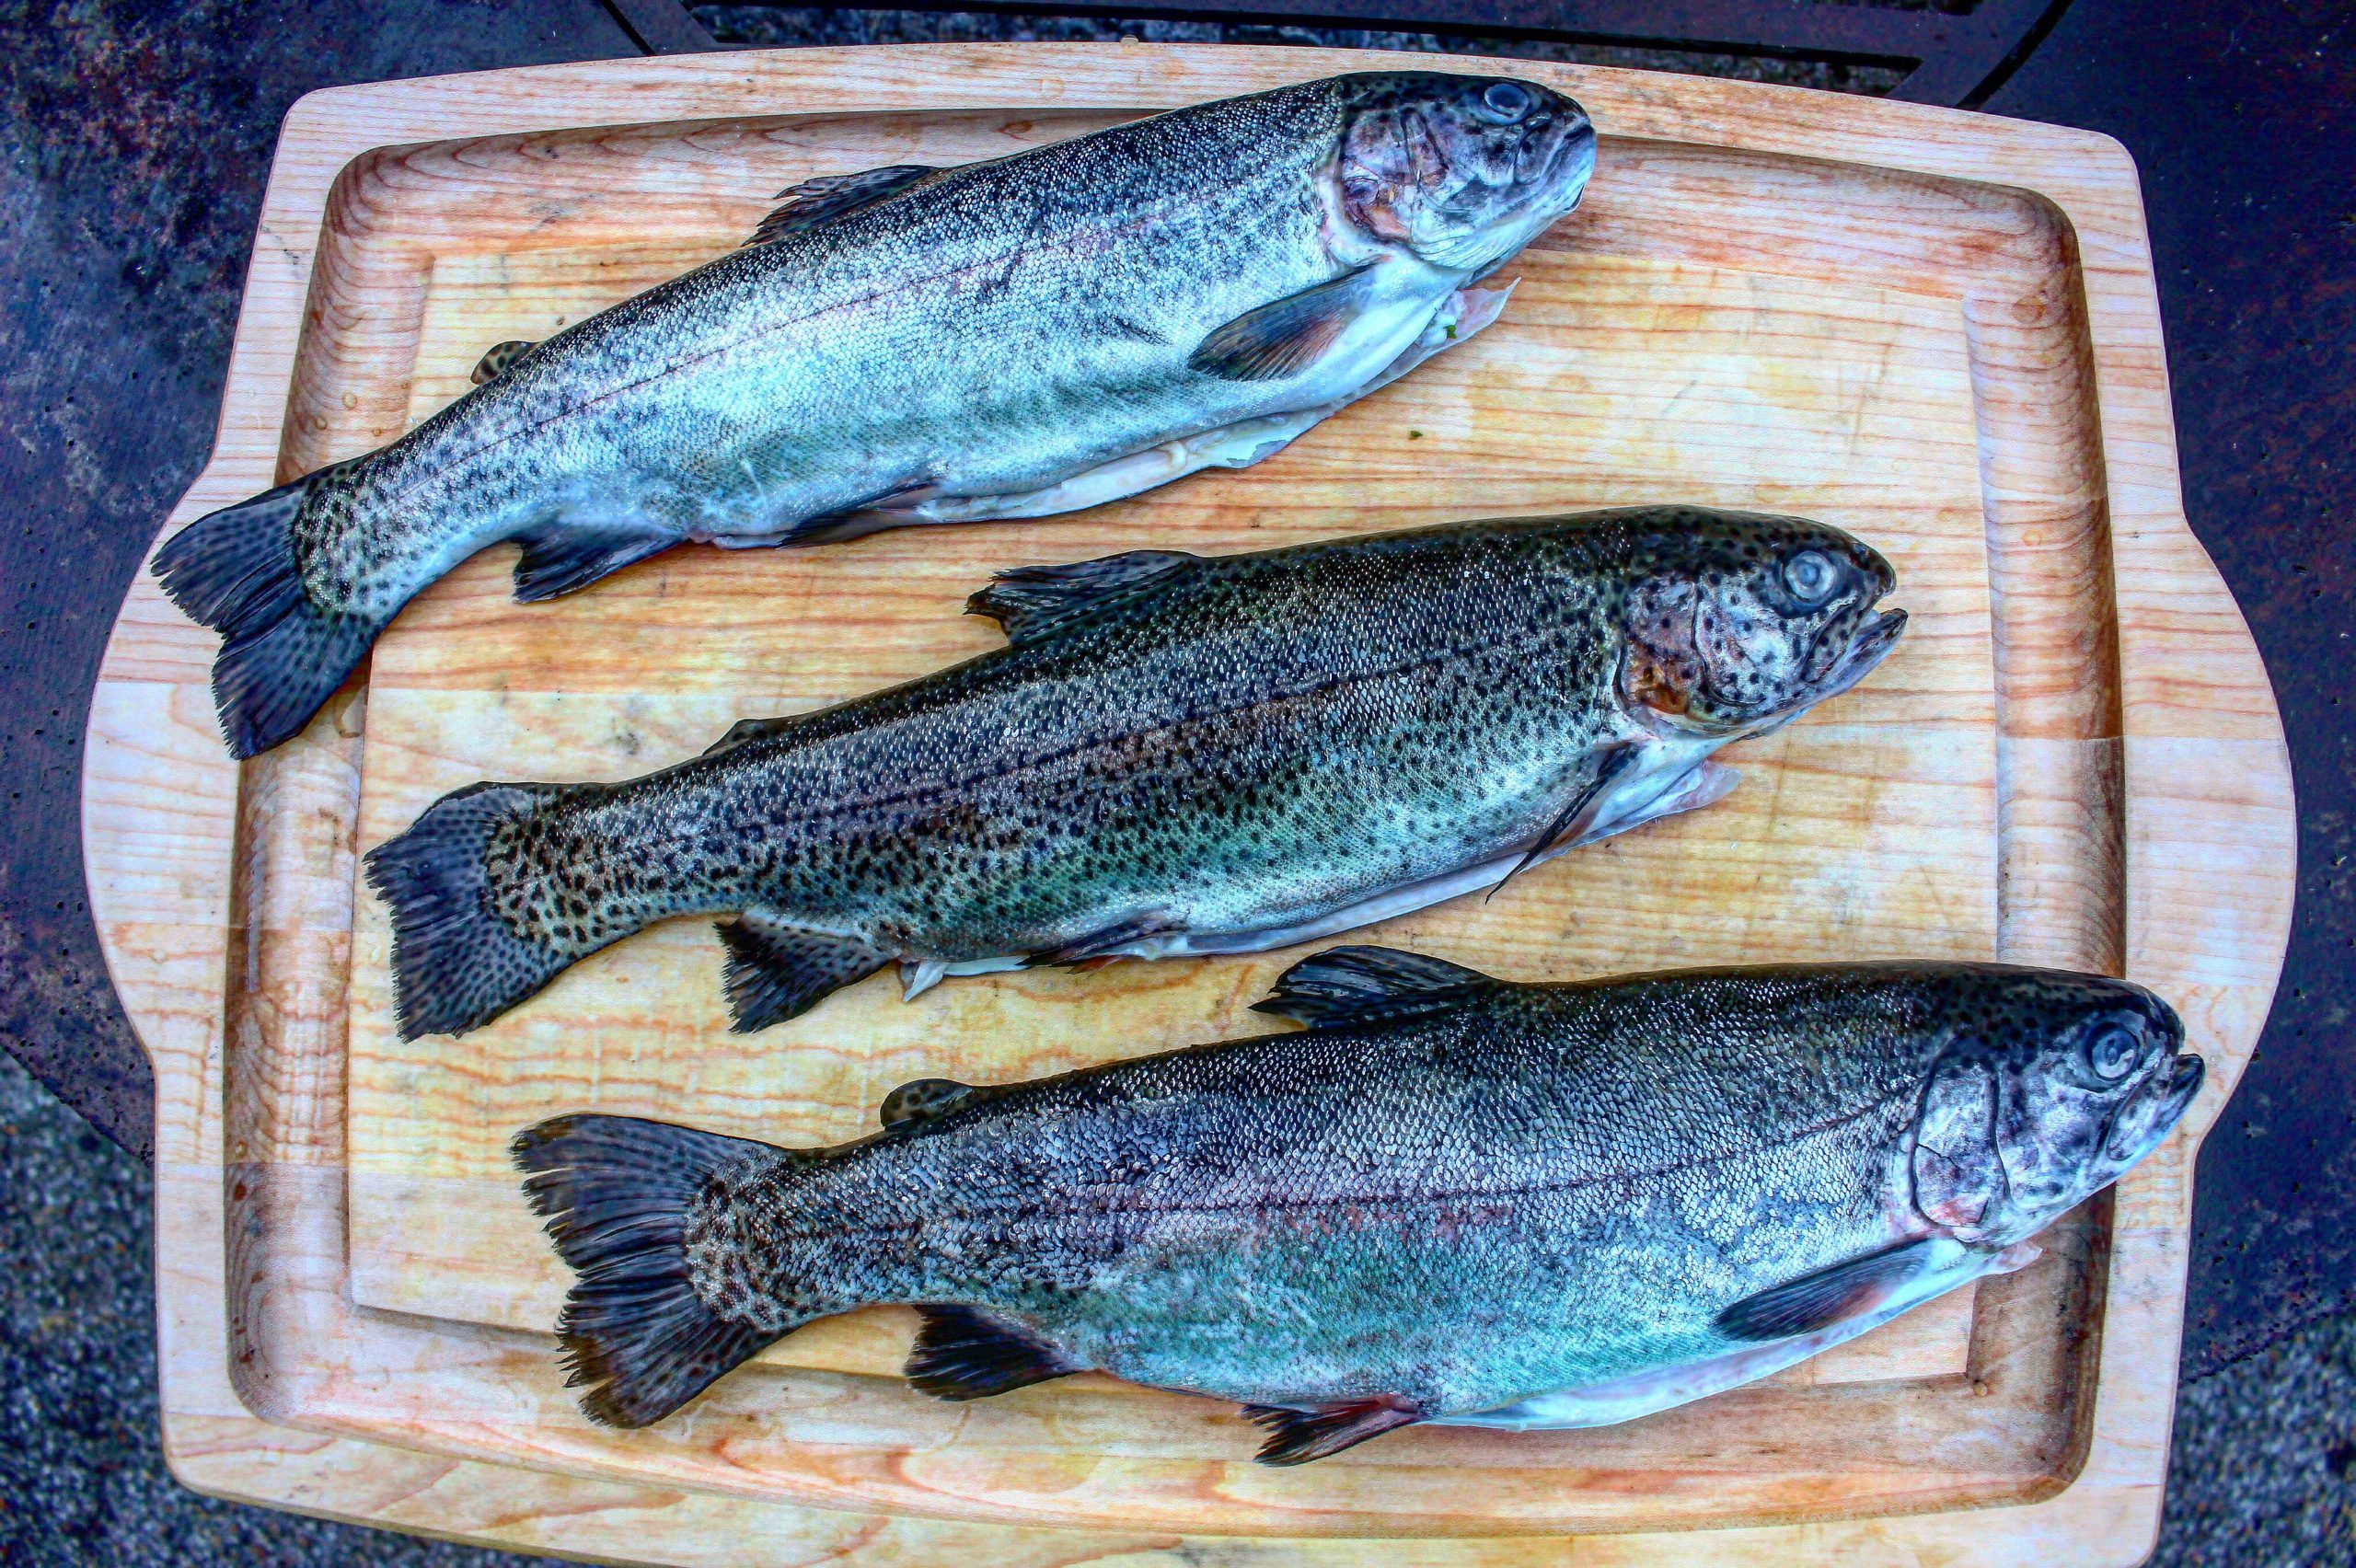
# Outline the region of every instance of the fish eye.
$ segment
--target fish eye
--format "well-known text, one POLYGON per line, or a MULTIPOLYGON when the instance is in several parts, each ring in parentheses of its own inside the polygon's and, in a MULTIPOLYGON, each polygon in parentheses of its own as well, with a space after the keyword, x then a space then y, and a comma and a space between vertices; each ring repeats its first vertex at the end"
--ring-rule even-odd
POLYGON ((1821 550, 1808 549, 1796 554, 1784 563, 1782 571, 1784 585, 1804 605, 1811 606, 1820 604, 1831 595, 1837 582, 1838 571, 1832 560, 1821 550))
POLYGON ((1482 104, 1489 113, 1504 122, 1513 122, 1528 112, 1534 101, 1534 95, 1526 87, 1517 82, 1503 80, 1490 83, 1482 96, 1482 104))
POLYGON ((2106 1081, 2115 1081, 2127 1074, 2141 1054, 2141 1043, 2133 1032, 2122 1025, 2110 1024, 2097 1031, 2089 1041, 2086 1049, 2087 1062, 2096 1074, 2106 1081))

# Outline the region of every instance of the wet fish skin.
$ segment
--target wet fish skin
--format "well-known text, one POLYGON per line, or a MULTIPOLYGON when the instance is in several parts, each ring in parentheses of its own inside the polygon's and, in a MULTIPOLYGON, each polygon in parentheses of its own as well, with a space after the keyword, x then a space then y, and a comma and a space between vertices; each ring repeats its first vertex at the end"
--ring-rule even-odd
POLYGON ((1576 103, 1534 84, 1444 74, 1385 73, 1331 79, 1187 109, 1000 159, 952 169, 889 169, 800 187, 755 243, 533 345, 497 345, 498 374, 394 443, 195 522, 166 546, 155 564, 182 610, 224 634, 214 691, 232 751, 248 756, 299 730, 409 598, 480 548, 517 540, 519 599, 561 594, 685 539, 739 545, 807 543, 903 524, 1042 515, 1111 500, 1206 466, 1243 467, 1493 317, 1503 295, 1468 286, 1576 203, 1593 163, 1594 133, 1576 103))
POLYGON ((1008 624, 1012 646, 931 676, 806 717, 745 724, 703 756, 620 785, 484 785, 446 798, 369 857, 369 878, 391 908, 399 1020, 410 1036, 477 1028, 588 953, 671 915, 728 914, 731 1005, 742 1028, 793 1016, 837 986, 899 960, 918 989, 943 972, 1261 949, 1311 940, 1497 882, 1534 859, 1717 798, 1733 779, 1708 758, 1729 741, 1775 726, 1862 677, 1895 643, 1904 614, 1875 611, 1895 577, 1879 556, 1842 531, 1805 520, 1669 506, 1448 526, 1211 559, 1155 551, 1011 575, 975 601, 1008 624), (1814 599, 1797 599, 1784 579, 1804 568, 1814 599))
POLYGON ((1554 986, 1510 986, 1427 957, 1345 947, 1296 965, 1265 1007, 1311 1022, 1308 1032, 1206 1045, 1002 1087, 931 1086, 881 1135, 829 1150, 796 1151, 617 1117, 560 1117, 518 1137, 529 1193, 579 1276, 561 1329, 595 1417, 627 1426, 657 1421, 744 1356, 806 1321, 874 1302, 918 1305, 929 1321, 908 1369, 921 1388, 964 1399, 1086 1368, 1245 1403, 1275 1432, 1262 1458, 1292 1463, 1415 1421, 1530 1427, 1623 1419, 1758 1377, 2025 1255, 2027 1239, 2141 1159, 2178 1120, 2202 1079, 2174 1012, 2148 991, 2119 980, 1981 964, 1904 963, 1704 970, 1554 986), (608 1213, 639 1221, 661 1208, 653 1231, 618 1235, 608 1213), (680 1173, 657 1203, 649 1163, 680 1173))

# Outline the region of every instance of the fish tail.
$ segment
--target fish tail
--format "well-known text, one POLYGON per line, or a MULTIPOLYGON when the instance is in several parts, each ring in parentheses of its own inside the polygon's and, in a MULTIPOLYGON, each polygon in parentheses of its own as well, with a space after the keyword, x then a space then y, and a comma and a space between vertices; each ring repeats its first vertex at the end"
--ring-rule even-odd
POLYGON ((544 880, 513 834, 579 786, 484 783, 456 791, 436 801, 404 833, 369 852, 365 875, 390 912, 397 1019, 402 1038, 463 1033, 483 1025, 540 989, 575 961, 627 932, 617 928, 588 936, 587 914, 573 921, 559 902, 531 897, 533 881, 544 880))
POLYGON ((586 1387, 581 1404, 592 1420, 634 1429, 662 1419, 793 1326, 749 1323, 716 1311, 697 1290, 687 1254, 689 1221, 715 1183, 789 1155, 769 1146, 648 1120, 590 1114, 554 1118, 519 1134, 511 1155, 526 1176, 525 1191, 563 1260, 578 1274, 558 1324, 571 1387, 586 1387))
POLYGON ((383 623, 373 617, 321 605, 308 593, 296 559, 294 525, 329 469, 199 518, 172 537, 156 554, 152 566, 165 593, 181 611, 224 638, 214 669, 213 690, 220 722, 231 753, 241 760, 266 751, 299 732, 364 656, 383 623))

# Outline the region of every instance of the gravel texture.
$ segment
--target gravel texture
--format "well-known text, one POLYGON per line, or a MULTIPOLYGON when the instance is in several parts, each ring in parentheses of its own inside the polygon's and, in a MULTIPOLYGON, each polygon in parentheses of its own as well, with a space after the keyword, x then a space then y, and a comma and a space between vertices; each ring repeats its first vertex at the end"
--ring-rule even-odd
POLYGON ((0 1565, 369 1564, 384 1568, 480 1568, 546 1562, 294 1516, 200 1496, 179 1486, 163 1465, 158 1448, 150 1178, 144 1167, 55 1100, 6 1055, 0 1054, 0 1565))

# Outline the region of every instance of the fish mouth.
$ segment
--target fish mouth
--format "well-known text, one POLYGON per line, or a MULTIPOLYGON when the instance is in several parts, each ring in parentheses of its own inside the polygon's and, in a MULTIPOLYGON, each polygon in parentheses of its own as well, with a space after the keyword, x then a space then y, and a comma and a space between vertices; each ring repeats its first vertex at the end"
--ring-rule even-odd
POLYGON ((1580 203, 1596 165, 1597 135, 1585 112, 1574 102, 1564 98, 1557 112, 1569 122, 1552 138, 1553 145, 1539 150, 1539 157, 1525 162, 1530 141, 1544 133, 1542 128, 1525 140, 1523 155, 1517 157, 1517 183, 1535 203, 1542 205, 1555 216, 1565 214, 1580 203))
POLYGON ((2140 1160, 2168 1136, 2182 1119, 2206 1079, 2205 1059, 2194 1052, 2178 1053, 2165 1073, 2154 1072, 2127 1104, 2121 1106, 2103 1146, 2106 1157, 2125 1168, 2140 1160))
POLYGON ((1886 609, 1859 629, 1819 686, 1814 700, 1818 703, 1846 692, 1868 675, 1892 651, 1910 619, 1905 609, 1886 609))
POLYGON ((2176 1057, 2165 1081, 2161 1083, 2156 1095, 2155 1132, 2158 1136, 2165 1136, 2184 1115, 2204 1083, 2206 1075, 2205 1059, 2196 1053, 2185 1052, 2176 1057))

